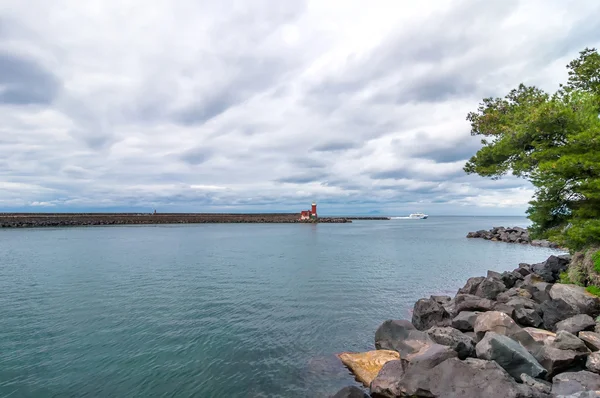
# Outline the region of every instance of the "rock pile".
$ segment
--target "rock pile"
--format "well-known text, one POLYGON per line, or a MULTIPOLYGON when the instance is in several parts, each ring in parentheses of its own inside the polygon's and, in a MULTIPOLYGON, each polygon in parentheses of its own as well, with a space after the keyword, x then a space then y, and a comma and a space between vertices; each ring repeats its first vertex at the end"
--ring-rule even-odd
POLYGON ((342 389, 333 397, 426 397, 465 398, 486 397, 490 398, 531 397, 600 397, 600 325, 594 321, 600 314, 600 299, 578 286, 557 283, 559 273, 566 270, 570 260, 569 256, 551 256, 540 264, 521 264, 513 271, 501 273, 489 271, 487 276, 470 278, 454 297, 434 296, 418 300, 414 307, 412 320, 386 320, 377 330, 375 336, 375 350, 367 353, 369 370, 361 369, 365 361, 365 353, 340 353, 344 363, 369 390, 369 394, 356 387, 342 389))
POLYGON ((507 228, 503 227, 495 227, 490 230, 481 230, 474 232, 470 232, 467 234, 467 238, 480 238, 492 241, 499 241, 509 243, 532 244, 530 245, 551 248, 558 248, 557 244, 544 240, 532 240, 529 235, 527 229, 519 227, 511 227, 507 228))

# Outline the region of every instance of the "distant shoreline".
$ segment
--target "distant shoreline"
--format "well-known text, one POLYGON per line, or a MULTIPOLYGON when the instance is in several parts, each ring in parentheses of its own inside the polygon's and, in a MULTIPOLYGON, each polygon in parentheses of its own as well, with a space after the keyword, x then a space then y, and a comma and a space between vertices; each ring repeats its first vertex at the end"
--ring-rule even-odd
POLYGON ((257 223, 350 223, 354 220, 389 220, 389 217, 320 217, 316 220, 301 221, 299 214, 291 213, 166 213, 152 214, 148 213, 0 213, 0 228, 25 228, 48 227, 119 225, 185 224, 257 223))

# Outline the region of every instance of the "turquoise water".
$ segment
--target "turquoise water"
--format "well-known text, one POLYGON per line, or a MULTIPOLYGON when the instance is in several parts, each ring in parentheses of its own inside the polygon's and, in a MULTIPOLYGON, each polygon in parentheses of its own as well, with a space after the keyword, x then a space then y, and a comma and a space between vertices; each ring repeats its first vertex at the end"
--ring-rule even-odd
POLYGON ((470 276, 483 275, 487 269, 501 271, 515 268, 519 262, 540 262, 553 250, 464 238, 467 232, 499 225, 528 225, 525 218, 433 217, 427 220, 359 221, 349 224, 241 224, 99 227, 51 229, 0 230, 0 397, 324 397, 355 381, 333 355, 340 351, 373 349, 374 332, 382 320, 409 317, 414 300, 431 294, 454 293, 470 276))

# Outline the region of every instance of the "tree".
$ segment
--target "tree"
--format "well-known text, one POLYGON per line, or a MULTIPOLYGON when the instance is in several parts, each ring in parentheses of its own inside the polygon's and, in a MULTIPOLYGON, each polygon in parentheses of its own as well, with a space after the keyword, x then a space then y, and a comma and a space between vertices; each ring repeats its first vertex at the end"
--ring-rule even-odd
POLYGON ((600 243, 600 56, 595 49, 586 48, 577 59, 568 64, 569 76, 567 84, 551 95, 535 87, 520 85, 503 98, 485 98, 476 112, 468 113, 467 119, 471 124, 471 134, 483 136, 483 147, 465 164, 464 171, 496 179, 508 173, 531 180, 536 190, 527 213, 532 222, 531 233, 537 237, 552 238, 573 249, 600 243))

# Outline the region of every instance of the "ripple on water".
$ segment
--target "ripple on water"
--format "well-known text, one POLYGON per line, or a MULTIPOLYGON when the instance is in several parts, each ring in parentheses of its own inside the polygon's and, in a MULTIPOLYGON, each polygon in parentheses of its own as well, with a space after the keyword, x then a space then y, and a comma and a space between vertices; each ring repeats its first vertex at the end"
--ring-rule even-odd
POLYGON ((542 261, 551 250, 464 239, 466 232, 496 225, 523 225, 523 219, 432 218, 429 222, 359 222, 336 225, 202 225, 12 230, 0 230, 0 396, 110 396, 311 397, 328 396, 343 386, 356 382, 335 356, 336 352, 372 350, 375 329, 384 319, 409 317, 415 299, 432 294, 454 294, 469 276, 484 275, 487 268, 500 271, 516 267, 517 263, 542 261))

